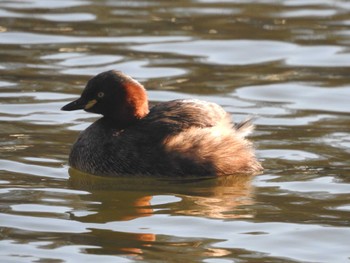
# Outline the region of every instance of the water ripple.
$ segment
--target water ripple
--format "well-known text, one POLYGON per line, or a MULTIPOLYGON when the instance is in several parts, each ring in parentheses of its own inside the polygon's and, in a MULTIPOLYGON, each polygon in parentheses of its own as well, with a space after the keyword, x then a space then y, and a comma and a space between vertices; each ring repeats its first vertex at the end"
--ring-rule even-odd
POLYGON ((40 8, 45 9, 49 8, 53 9, 60 8, 68 8, 72 7, 85 5, 89 3, 88 2, 80 0, 65 0, 55 1, 37 0, 27 0, 29 1, 21 2, 16 2, 10 1, 3 3, 2 2, 2 6, 10 8, 19 9, 31 9, 40 8))
POLYGON ((283 103, 285 108, 295 109, 314 110, 334 112, 350 112, 350 107, 347 99, 347 95, 350 91, 350 87, 341 87, 333 88, 331 93, 327 88, 323 88, 297 83, 284 83, 282 84, 278 84, 259 86, 245 87, 237 90, 237 94, 242 98, 253 100, 258 100, 262 101, 283 103))
POLYGON ((196 40, 188 42, 178 42, 163 44, 149 44, 133 46, 131 49, 144 52, 162 52, 173 53, 195 57, 196 56, 204 58, 204 62, 223 65, 248 65, 283 60, 287 65, 298 66, 303 66, 324 67, 331 66, 335 67, 350 66, 350 54, 346 53, 345 47, 333 46, 301 46, 285 42, 260 40, 196 40))
POLYGON ((125 262, 146 261, 251 262, 346 262, 349 258, 349 210, 350 206, 349 153, 350 144, 349 89, 349 1, 307 0, 237 0, 203 0, 183 2, 181 6, 174 1, 27 0, 23 1, 0 1, 0 53, 1 59, 0 102, 0 175, 0 257, 2 262, 125 262), (179 98, 198 98, 218 103, 233 115, 234 121, 242 121, 250 115, 255 116, 256 131, 250 138, 257 147, 257 153, 265 168, 264 174, 252 178, 228 177, 211 180, 147 180, 140 178, 102 178, 80 173, 67 167, 69 151, 79 132, 92 123, 98 116, 81 111, 63 112, 59 110, 67 102, 77 98, 91 76, 109 69, 121 70, 143 83, 147 89, 151 104, 179 98))
POLYGON ((72 43, 103 43, 107 44, 116 43, 150 43, 165 42, 182 41, 186 41, 190 39, 189 37, 179 36, 146 36, 124 37, 100 37, 70 36, 32 33, 22 32, 1 32, 0 44, 22 44, 24 40, 26 44, 49 44, 72 43))

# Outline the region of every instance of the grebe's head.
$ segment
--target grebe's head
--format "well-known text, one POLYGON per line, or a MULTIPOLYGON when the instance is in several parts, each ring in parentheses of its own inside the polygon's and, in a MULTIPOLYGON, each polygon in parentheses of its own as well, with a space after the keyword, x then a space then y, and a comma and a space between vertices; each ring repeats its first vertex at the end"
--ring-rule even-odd
POLYGON ((122 72, 111 70, 99 74, 89 80, 80 98, 62 107, 61 110, 69 111, 83 109, 88 112, 100 114, 114 121, 120 126, 126 126, 132 123, 136 120, 141 119, 149 113, 147 94, 143 86, 138 82, 122 72))

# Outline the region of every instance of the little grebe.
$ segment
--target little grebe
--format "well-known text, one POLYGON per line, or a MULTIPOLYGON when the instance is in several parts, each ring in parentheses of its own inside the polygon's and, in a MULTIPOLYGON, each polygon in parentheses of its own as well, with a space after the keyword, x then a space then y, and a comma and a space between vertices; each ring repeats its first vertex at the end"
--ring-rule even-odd
POLYGON ((120 72, 113 70, 101 73, 89 80, 80 98, 64 106, 62 110, 68 111, 82 109, 86 111, 104 115, 82 132, 73 146, 69 158, 69 165, 86 173, 105 176, 130 175, 190 176, 218 176, 236 174, 253 174, 261 171, 262 167, 255 157, 252 144, 244 137, 254 129, 250 121, 243 122, 235 126, 232 122, 229 114, 217 104, 194 99, 176 100, 158 104, 149 110, 146 91, 142 85, 130 77, 120 72))

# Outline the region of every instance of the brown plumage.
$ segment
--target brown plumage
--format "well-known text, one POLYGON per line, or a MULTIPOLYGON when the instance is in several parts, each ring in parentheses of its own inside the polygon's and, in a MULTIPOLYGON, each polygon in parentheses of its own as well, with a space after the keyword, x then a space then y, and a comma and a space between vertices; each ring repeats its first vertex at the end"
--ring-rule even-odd
POLYGON ((158 104, 149 110, 146 92, 142 85, 125 74, 115 71, 107 71, 96 76, 89 81, 80 98, 64 106, 61 110, 70 110, 83 109, 90 112, 104 115, 80 134, 70 153, 69 162, 72 167, 91 174, 107 176, 134 175, 173 176, 198 176, 205 177, 235 174, 253 174, 261 171, 262 167, 255 157, 252 145, 245 137, 254 128, 249 120, 235 126, 232 122, 230 115, 223 110, 219 105, 194 99, 188 100, 176 100, 158 104))

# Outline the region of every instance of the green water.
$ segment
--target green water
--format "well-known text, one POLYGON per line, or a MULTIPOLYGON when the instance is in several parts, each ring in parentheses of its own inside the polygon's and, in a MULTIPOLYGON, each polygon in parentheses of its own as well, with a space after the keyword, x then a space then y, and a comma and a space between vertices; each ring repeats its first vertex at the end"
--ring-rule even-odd
POLYGON ((258 1, 166 1, 28 0, 28 1, 0 1, 0 262, 139 262, 350 262, 350 222, 350 107, 349 50, 350 38, 349 1, 276 0, 258 1), (60 112, 62 106, 78 96, 91 76, 109 69, 121 70, 143 83, 147 89, 152 104, 179 98, 198 98, 219 103, 238 121, 255 114, 256 131, 251 137, 265 169, 264 173, 255 177, 235 177, 198 181, 183 181, 131 178, 108 179, 85 175, 68 168, 67 161, 70 148, 80 130, 85 129, 97 116, 82 112, 60 112))

